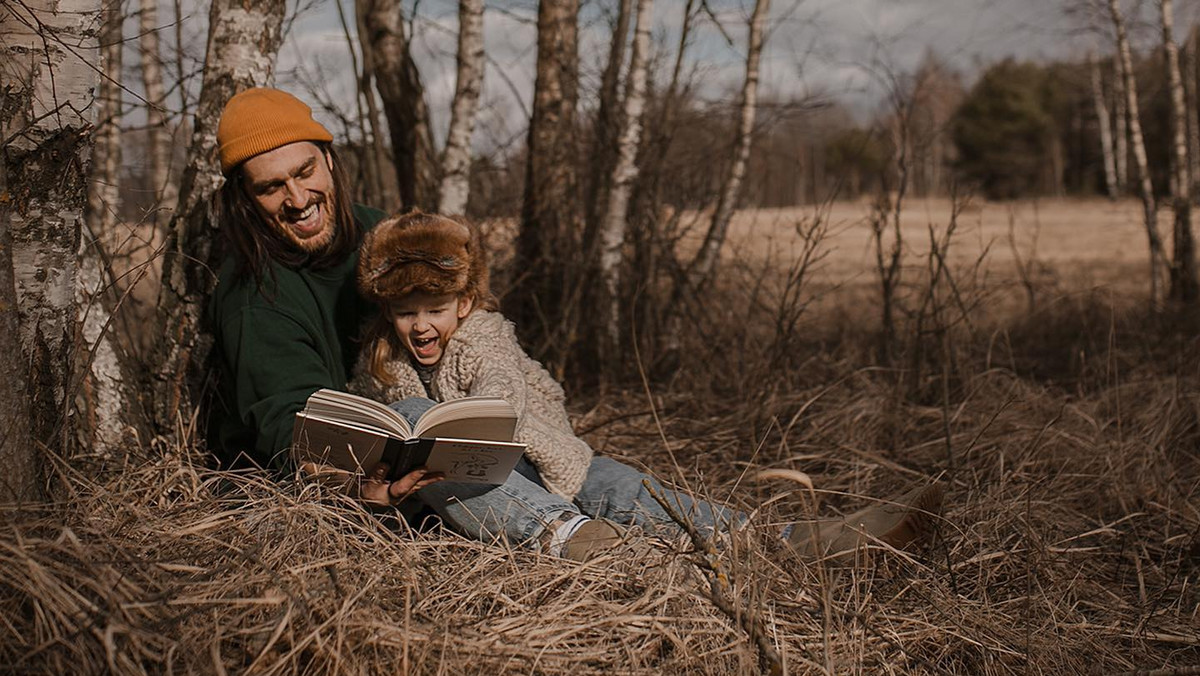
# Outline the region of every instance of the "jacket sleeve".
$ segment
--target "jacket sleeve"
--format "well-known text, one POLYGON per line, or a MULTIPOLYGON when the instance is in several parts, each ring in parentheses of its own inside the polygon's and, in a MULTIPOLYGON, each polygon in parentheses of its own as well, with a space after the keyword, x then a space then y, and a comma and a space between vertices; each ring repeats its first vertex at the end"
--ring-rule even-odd
POLYGON ((516 440, 527 444, 526 454, 537 468, 548 489, 569 499, 573 498, 581 486, 591 461, 593 450, 574 434, 565 410, 563 389, 537 362, 528 357, 520 347, 510 323, 497 317, 503 326, 486 332, 487 336, 476 345, 470 360, 464 360, 463 365, 471 372, 455 374, 458 382, 469 383, 468 394, 474 396, 493 396, 503 398, 515 408, 518 419, 516 440))
POLYGON ((338 381, 322 359, 313 336, 292 318, 271 308, 245 308, 224 321, 220 328, 220 335, 235 387, 232 409, 241 421, 256 433, 254 458, 261 466, 279 469, 287 467, 290 461, 287 452, 290 446, 295 413, 302 410, 309 396, 319 388, 338 387, 338 381))

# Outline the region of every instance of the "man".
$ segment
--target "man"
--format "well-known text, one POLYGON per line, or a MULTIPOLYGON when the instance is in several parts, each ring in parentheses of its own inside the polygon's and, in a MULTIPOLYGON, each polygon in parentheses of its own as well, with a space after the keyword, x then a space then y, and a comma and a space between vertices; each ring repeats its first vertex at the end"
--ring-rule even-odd
POLYGON ((217 131, 221 168, 226 180, 217 197, 221 225, 231 255, 218 270, 218 286, 208 310, 222 366, 221 399, 215 410, 218 441, 226 466, 252 464, 279 469, 286 466, 294 417, 315 390, 322 388, 344 389, 359 348, 357 338, 369 307, 355 292, 354 276, 362 234, 385 215, 381 212, 351 205, 347 178, 331 146, 333 136, 313 118, 309 107, 285 91, 252 88, 233 97, 224 110, 217 131))

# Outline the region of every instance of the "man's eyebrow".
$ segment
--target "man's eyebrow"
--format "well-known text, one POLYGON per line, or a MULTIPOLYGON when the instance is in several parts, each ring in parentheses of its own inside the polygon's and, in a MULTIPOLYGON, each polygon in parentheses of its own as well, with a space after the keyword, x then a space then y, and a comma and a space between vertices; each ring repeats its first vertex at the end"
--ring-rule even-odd
MULTIPOLYGON (((251 183, 251 189, 255 191, 260 191, 275 187, 284 184, 285 181, 281 179, 273 179, 265 181, 251 183)), ((289 176, 295 177, 304 173, 315 166, 317 159, 315 156, 310 158, 289 172, 289 176)))
POLYGON ((292 176, 297 176, 305 172, 315 166, 317 159, 315 156, 311 157, 299 166, 292 170, 290 174, 292 176))

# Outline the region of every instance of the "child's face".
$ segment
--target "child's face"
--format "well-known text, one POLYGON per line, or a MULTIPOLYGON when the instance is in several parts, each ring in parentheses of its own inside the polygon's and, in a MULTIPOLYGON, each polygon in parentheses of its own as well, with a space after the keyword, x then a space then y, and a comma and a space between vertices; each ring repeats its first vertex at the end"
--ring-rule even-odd
POLYGON ((389 304, 387 310, 397 335, 408 350, 419 363, 428 366, 436 365, 440 361, 448 341, 462 319, 468 315, 472 306, 472 299, 451 294, 441 295, 413 292, 389 304))

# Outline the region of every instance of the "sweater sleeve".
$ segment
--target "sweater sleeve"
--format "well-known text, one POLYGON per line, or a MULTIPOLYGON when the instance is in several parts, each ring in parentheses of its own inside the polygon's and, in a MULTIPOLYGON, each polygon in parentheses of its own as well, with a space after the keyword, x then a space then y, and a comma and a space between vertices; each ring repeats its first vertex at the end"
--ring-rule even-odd
POLYGON ((500 315, 492 315, 471 330, 473 349, 467 352, 471 358, 459 360, 456 365, 464 371, 450 375, 455 381, 466 384, 467 394, 474 396, 495 396, 506 400, 515 408, 518 419, 515 440, 528 444, 526 454, 537 468, 548 489, 571 500, 582 485, 592 457, 592 449, 572 432, 565 408, 563 390, 544 369, 521 349, 511 324, 500 315))
POLYGON ((243 423, 256 432, 254 458, 261 466, 279 469, 286 467, 289 461, 286 451, 290 447, 295 413, 302 410, 309 396, 320 388, 337 387, 337 379, 322 359, 313 337, 294 318, 270 308, 249 307, 231 316, 220 327, 221 338, 236 387, 231 408, 243 423))

